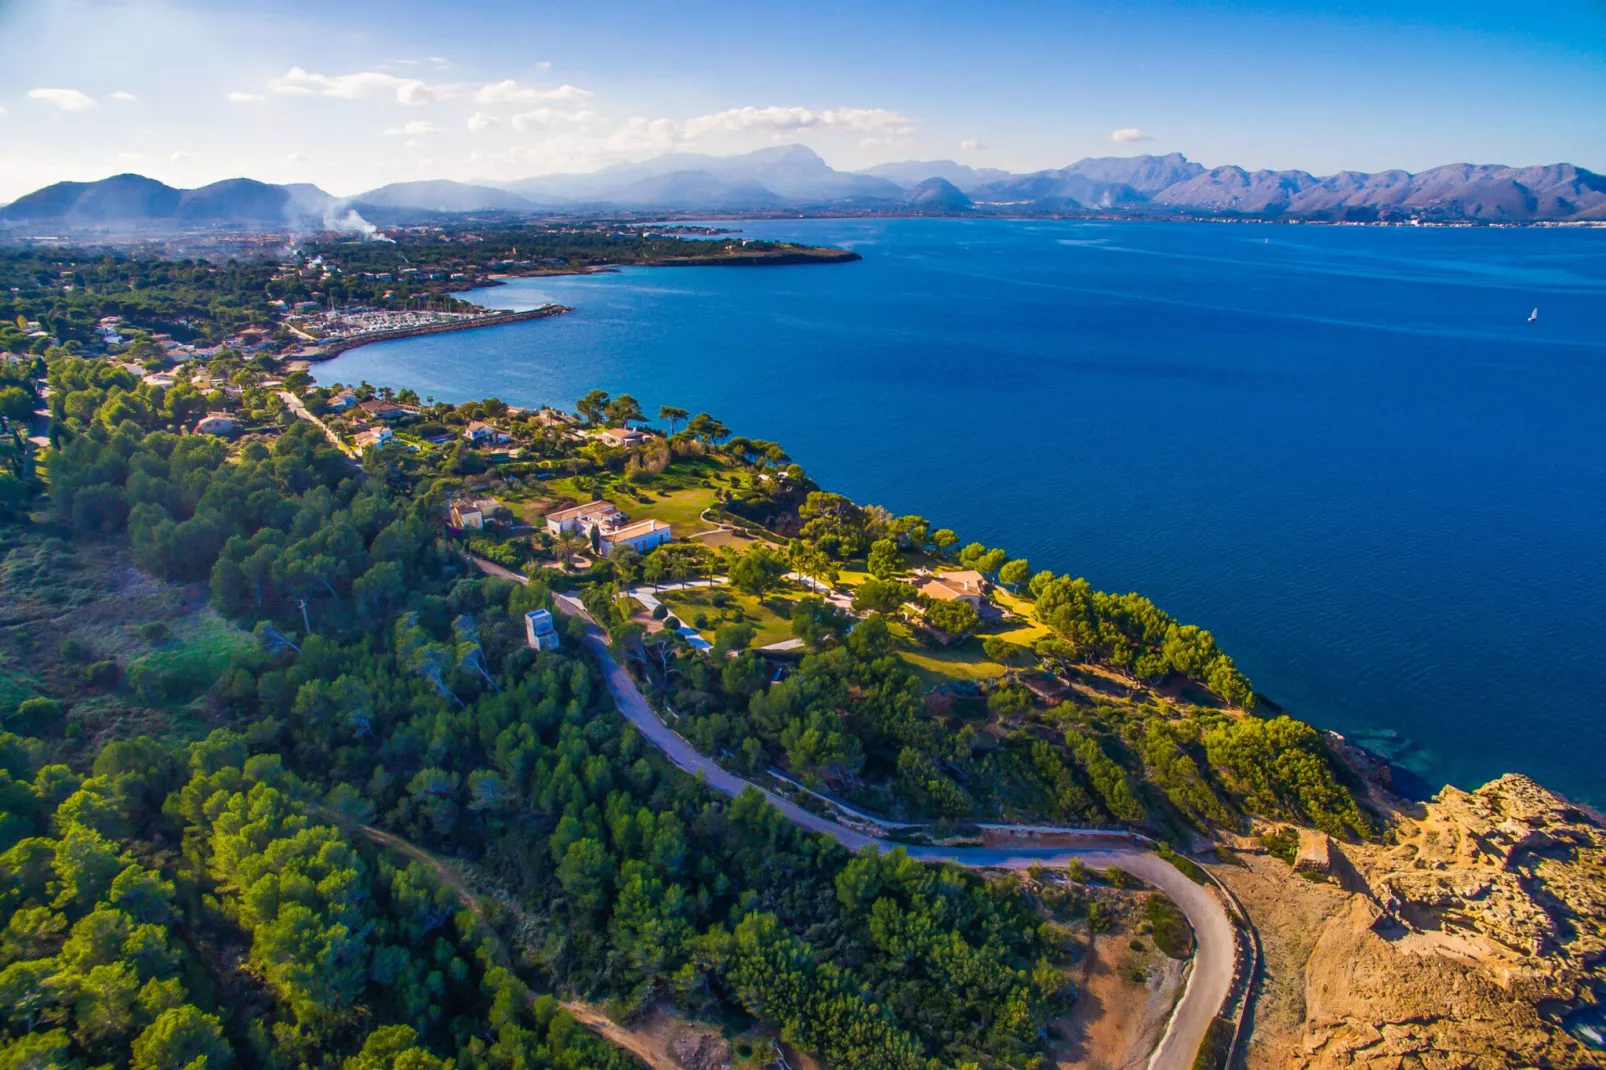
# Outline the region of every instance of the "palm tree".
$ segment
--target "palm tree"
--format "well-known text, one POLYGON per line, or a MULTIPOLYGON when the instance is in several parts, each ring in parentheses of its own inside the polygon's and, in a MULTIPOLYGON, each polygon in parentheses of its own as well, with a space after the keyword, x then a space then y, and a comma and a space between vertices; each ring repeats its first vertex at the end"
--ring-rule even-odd
POLYGON ((589 540, 577 530, 571 529, 565 529, 559 533, 556 540, 565 568, 582 549, 589 545, 589 540))

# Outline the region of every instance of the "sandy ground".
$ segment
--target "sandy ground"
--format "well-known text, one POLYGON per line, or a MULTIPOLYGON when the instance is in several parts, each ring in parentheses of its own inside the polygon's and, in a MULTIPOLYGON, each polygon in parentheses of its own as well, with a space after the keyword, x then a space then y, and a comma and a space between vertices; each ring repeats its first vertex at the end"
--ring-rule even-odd
POLYGON ((1084 972, 1073 1012, 1056 1024, 1065 1037, 1050 1051, 1051 1065, 1062 1070, 1144 1070, 1163 1033, 1171 1010, 1182 990, 1187 964, 1159 953, 1148 938, 1126 923, 1115 931, 1094 937, 1084 962, 1084 972), (1133 969, 1143 969, 1148 977, 1142 985, 1132 980, 1133 969), (1130 945, 1135 936, 1145 945, 1142 952, 1133 950, 1130 945))
POLYGON ((1253 920, 1261 940, 1263 960, 1262 978, 1247 1026, 1249 1038, 1243 1065, 1249 1070, 1281 1070, 1299 1050, 1304 1035, 1306 966, 1328 919, 1346 907, 1351 897, 1334 885, 1313 882, 1294 874, 1287 865, 1269 856, 1241 854, 1246 868, 1224 864, 1209 868, 1238 897, 1253 920))

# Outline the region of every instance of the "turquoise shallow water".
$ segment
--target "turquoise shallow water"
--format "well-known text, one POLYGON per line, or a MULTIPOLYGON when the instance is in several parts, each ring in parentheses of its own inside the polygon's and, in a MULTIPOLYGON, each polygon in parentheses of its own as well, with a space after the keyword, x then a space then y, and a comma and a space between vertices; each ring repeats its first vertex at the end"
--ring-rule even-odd
POLYGON ((744 224, 751 235, 853 245, 866 259, 849 265, 761 269, 637 269, 604 276, 526 280, 478 292, 477 301, 517 309, 557 299, 577 310, 557 319, 366 346, 319 368, 319 380, 385 383, 454 401, 494 394, 514 403, 567 405, 592 386, 715 414, 740 433, 780 440, 823 486, 931 519, 1107 588, 1142 591, 1178 617, 1210 627, 1260 688, 1301 716, 1359 739, 1429 785, 1471 784, 1517 770, 1586 801, 1606 801, 1606 230, 1482 230, 1018 221, 802 220, 744 224))

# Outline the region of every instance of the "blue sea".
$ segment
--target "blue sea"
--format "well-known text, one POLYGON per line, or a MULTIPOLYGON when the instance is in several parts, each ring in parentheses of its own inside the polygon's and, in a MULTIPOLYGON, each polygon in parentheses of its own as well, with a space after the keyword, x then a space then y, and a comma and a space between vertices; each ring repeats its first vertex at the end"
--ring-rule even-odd
POLYGON ((774 268, 631 269, 601 276, 522 280, 469 295, 490 307, 525 308, 556 300, 576 309, 557 319, 386 343, 355 350, 317 369, 320 382, 370 380, 453 401, 495 395, 512 403, 569 405, 591 387, 714 414, 743 435, 779 440, 821 485, 902 513, 914 512, 1044 567, 1084 575, 1104 589, 1141 591, 1177 617, 1209 627, 1261 691, 1305 719, 1340 732, 1393 760, 1402 784, 1420 791, 1522 771, 1582 801, 1606 801, 1606 230, 1365 228, 1282 225, 930 220, 794 220, 738 224, 748 236, 851 246, 865 257, 855 264, 774 268))

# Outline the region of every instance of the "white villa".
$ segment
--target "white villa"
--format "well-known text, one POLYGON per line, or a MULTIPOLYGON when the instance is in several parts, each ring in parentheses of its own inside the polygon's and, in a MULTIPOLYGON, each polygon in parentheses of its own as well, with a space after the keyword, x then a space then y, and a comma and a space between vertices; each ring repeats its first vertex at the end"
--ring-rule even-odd
POLYGON ((554 535, 577 531, 591 536, 594 530, 602 553, 609 554, 616 548, 625 547, 642 554, 672 539, 671 525, 657 519, 647 519, 631 523, 626 515, 610 502, 598 500, 548 514, 546 518, 547 530, 554 535))

